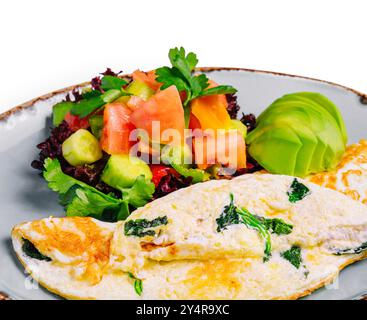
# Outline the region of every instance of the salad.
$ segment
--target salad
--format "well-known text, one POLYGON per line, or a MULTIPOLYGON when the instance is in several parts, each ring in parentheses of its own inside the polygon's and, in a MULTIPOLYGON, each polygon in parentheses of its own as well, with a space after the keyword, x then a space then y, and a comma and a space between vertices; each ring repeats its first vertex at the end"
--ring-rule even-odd
POLYGON ((186 53, 183 48, 172 48, 168 54, 171 65, 158 68, 148 72, 137 70, 129 76, 124 76, 109 69, 91 81, 91 85, 81 90, 75 90, 62 101, 53 106, 53 126, 49 138, 36 146, 40 149, 39 158, 32 162, 32 167, 41 171, 50 188, 60 195, 60 204, 64 206, 67 216, 89 216, 106 221, 126 220, 132 210, 181 188, 212 179, 226 179, 264 169, 271 173, 291 175, 301 177, 334 169, 344 152, 347 139, 345 125, 337 107, 328 99, 319 93, 303 92, 286 95, 273 103, 257 118, 251 114, 237 115, 240 109, 236 95, 237 89, 229 85, 216 83, 204 74, 195 72, 198 60, 193 52, 186 53))

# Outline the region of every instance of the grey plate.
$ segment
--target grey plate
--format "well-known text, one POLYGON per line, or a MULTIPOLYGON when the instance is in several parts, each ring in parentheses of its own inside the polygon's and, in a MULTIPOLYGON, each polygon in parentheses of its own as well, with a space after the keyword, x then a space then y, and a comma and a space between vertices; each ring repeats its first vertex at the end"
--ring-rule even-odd
MULTIPOLYGON (((51 106, 62 99, 72 87, 36 99, 12 110, 0 116, 0 188, 1 192, 0 251, 0 290, 15 299, 54 299, 58 297, 37 286, 24 271, 22 267, 14 256, 9 236, 13 226, 21 222, 44 218, 50 215, 63 216, 63 210, 58 204, 57 195, 49 190, 45 183, 35 170, 30 167, 31 161, 37 157, 36 145, 47 137, 49 133, 51 106)), ((243 112, 258 114, 275 99, 285 94, 300 91, 315 91, 324 94, 339 106, 346 122, 349 134, 349 143, 356 142, 363 138, 367 138, 366 124, 367 114, 366 96, 346 87, 318 80, 260 71, 236 69, 206 68, 201 70, 210 73, 210 77, 218 83, 231 84, 239 89, 238 100, 243 112)), ((348 267, 342 271, 337 283, 332 287, 320 289, 306 299, 349 299, 357 297, 367 290, 367 259, 348 267)))

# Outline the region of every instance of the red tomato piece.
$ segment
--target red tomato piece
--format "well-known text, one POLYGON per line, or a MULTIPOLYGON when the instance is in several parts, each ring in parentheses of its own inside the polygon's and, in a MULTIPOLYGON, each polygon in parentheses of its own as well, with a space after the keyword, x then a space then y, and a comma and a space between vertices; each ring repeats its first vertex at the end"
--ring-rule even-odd
POLYGON ((176 172, 174 169, 168 166, 158 164, 152 165, 154 164, 150 165, 150 168, 153 176, 152 181, 155 185, 157 187, 162 178, 170 173, 176 172))
POLYGON ((200 122, 192 113, 190 114, 189 129, 193 130, 202 128, 201 127, 200 122))
POLYGON ((80 129, 86 129, 90 126, 89 123, 88 117, 82 118, 76 115, 72 115, 69 111, 65 116, 64 120, 67 122, 71 130, 74 132, 80 129))

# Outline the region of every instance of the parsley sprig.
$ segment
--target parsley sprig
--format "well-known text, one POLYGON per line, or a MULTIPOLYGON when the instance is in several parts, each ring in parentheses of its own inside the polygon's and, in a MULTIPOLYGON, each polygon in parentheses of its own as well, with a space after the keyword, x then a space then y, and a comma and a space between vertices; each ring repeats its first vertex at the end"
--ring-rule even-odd
POLYGON ((129 83, 125 80, 117 76, 104 75, 101 80, 100 90, 92 90, 83 94, 81 100, 76 102, 70 102, 73 104, 70 111, 72 115, 76 115, 82 118, 87 116, 96 110, 104 106, 105 104, 110 103, 122 96, 127 96, 132 94, 127 93, 122 87, 129 83))
POLYGON ((178 91, 183 91, 187 94, 184 102, 185 116, 186 124, 188 121, 188 117, 190 113, 189 105, 192 100, 198 97, 219 94, 232 94, 238 92, 234 87, 227 85, 221 85, 213 88, 209 88, 209 80, 205 74, 195 75, 193 73, 198 61, 196 54, 190 52, 186 55, 185 49, 183 47, 179 48, 174 48, 169 51, 169 57, 172 67, 167 66, 156 69, 157 81, 163 84, 161 90, 173 85, 177 87, 178 91))

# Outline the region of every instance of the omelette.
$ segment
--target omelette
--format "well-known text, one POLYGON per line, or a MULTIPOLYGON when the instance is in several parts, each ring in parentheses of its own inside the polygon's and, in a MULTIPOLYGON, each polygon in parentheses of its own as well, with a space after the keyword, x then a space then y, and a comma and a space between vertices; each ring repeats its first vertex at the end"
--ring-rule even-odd
POLYGON ((156 200, 134 211, 126 220, 115 223, 106 223, 87 217, 50 218, 18 225, 12 231, 13 246, 18 257, 29 273, 42 285, 54 293, 70 299, 295 299, 306 295, 332 281, 344 267, 367 256, 367 206, 340 192, 319 186, 310 181, 288 176, 265 174, 248 174, 229 180, 210 181, 193 185, 156 200))
POLYGON ((367 140, 362 140, 358 143, 354 144, 348 146, 343 156, 336 169, 332 171, 319 173, 308 177, 310 181, 325 187, 333 189, 343 193, 352 198, 365 204, 367 204, 367 140))

